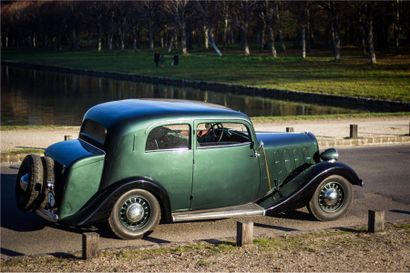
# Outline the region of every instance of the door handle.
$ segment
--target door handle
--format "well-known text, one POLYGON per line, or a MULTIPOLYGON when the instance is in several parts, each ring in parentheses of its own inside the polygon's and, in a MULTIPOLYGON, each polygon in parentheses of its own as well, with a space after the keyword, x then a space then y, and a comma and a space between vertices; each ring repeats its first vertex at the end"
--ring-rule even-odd
POLYGON ((251 157, 260 157, 261 154, 256 151, 254 151, 254 153, 249 156, 251 157))

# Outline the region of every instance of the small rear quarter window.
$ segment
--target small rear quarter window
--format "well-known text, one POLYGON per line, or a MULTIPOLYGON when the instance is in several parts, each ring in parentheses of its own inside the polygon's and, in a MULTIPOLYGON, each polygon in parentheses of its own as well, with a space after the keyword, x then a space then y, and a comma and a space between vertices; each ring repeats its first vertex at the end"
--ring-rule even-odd
POLYGON ((104 145, 107 129, 97 122, 92 120, 85 120, 82 125, 80 133, 80 136, 85 138, 90 139, 95 142, 96 142, 101 145, 104 145))
POLYGON ((146 147, 146 151, 162 150, 179 149, 190 149, 190 126, 187 124, 178 124, 176 125, 165 125, 157 127, 151 130, 147 138, 146 147))

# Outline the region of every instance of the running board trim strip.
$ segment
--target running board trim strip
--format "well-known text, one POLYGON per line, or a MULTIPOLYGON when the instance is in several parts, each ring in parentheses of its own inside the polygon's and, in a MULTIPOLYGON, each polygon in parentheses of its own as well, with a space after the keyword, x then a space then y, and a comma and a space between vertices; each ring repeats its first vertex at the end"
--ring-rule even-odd
POLYGON ((228 218, 236 217, 251 216, 265 216, 265 209, 256 204, 252 204, 252 207, 240 209, 233 207, 226 208, 226 210, 222 210, 220 209, 212 211, 213 210, 196 211, 184 212, 172 213, 173 222, 195 221, 202 220, 208 220, 228 218))

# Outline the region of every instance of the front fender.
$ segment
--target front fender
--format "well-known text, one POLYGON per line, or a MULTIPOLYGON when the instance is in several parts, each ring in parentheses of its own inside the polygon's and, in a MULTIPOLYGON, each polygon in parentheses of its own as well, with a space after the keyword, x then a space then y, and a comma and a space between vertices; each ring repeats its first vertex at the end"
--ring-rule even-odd
POLYGON ((273 213, 277 213, 296 208, 307 203, 311 198, 316 189, 322 180, 332 175, 339 175, 345 178, 354 185, 363 186, 363 182, 352 168, 345 164, 338 162, 328 162, 324 161, 309 167, 303 171, 279 189, 281 198, 271 198, 275 193, 275 192, 265 197, 258 202, 263 208, 264 206, 266 212, 273 213), (296 190, 289 190, 295 187, 295 185, 299 185, 296 190))
POLYGON ((62 222, 73 225, 81 226, 82 225, 88 225, 100 222, 108 219, 112 208, 117 199, 123 194, 128 191, 137 188, 149 191, 157 198, 161 206, 162 220, 166 222, 172 222, 170 203, 168 194, 164 188, 158 183, 146 177, 132 177, 120 181, 113 184, 91 198, 83 208, 72 216, 62 219, 62 222))

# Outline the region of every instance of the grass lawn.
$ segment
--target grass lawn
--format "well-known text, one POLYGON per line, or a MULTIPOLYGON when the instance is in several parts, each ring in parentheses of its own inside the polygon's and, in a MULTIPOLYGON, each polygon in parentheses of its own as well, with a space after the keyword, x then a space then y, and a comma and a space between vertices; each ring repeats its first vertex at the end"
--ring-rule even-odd
POLYGON ((165 55, 165 63, 163 67, 156 68, 153 61, 153 53, 149 51, 141 51, 137 52, 129 51, 105 51, 101 52, 93 51, 68 51, 62 52, 23 50, 3 50, 1 54, 2 60, 10 60, 31 63, 51 65, 100 71, 119 72, 155 76, 212 81, 278 89, 282 89, 305 92, 321 93, 372 98, 397 101, 410 102, 410 54, 393 56, 393 55, 378 56, 378 62, 375 66, 368 64, 368 60, 354 52, 346 51, 340 63, 334 62, 328 53, 319 52, 304 60, 296 56, 280 57, 275 59, 265 53, 257 53, 252 56, 246 57, 235 51, 228 52, 222 57, 215 56, 212 52, 195 52, 187 56, 180 56, 180 64, 175 67, 170 66, 171 60, 171 55, 165 55))

